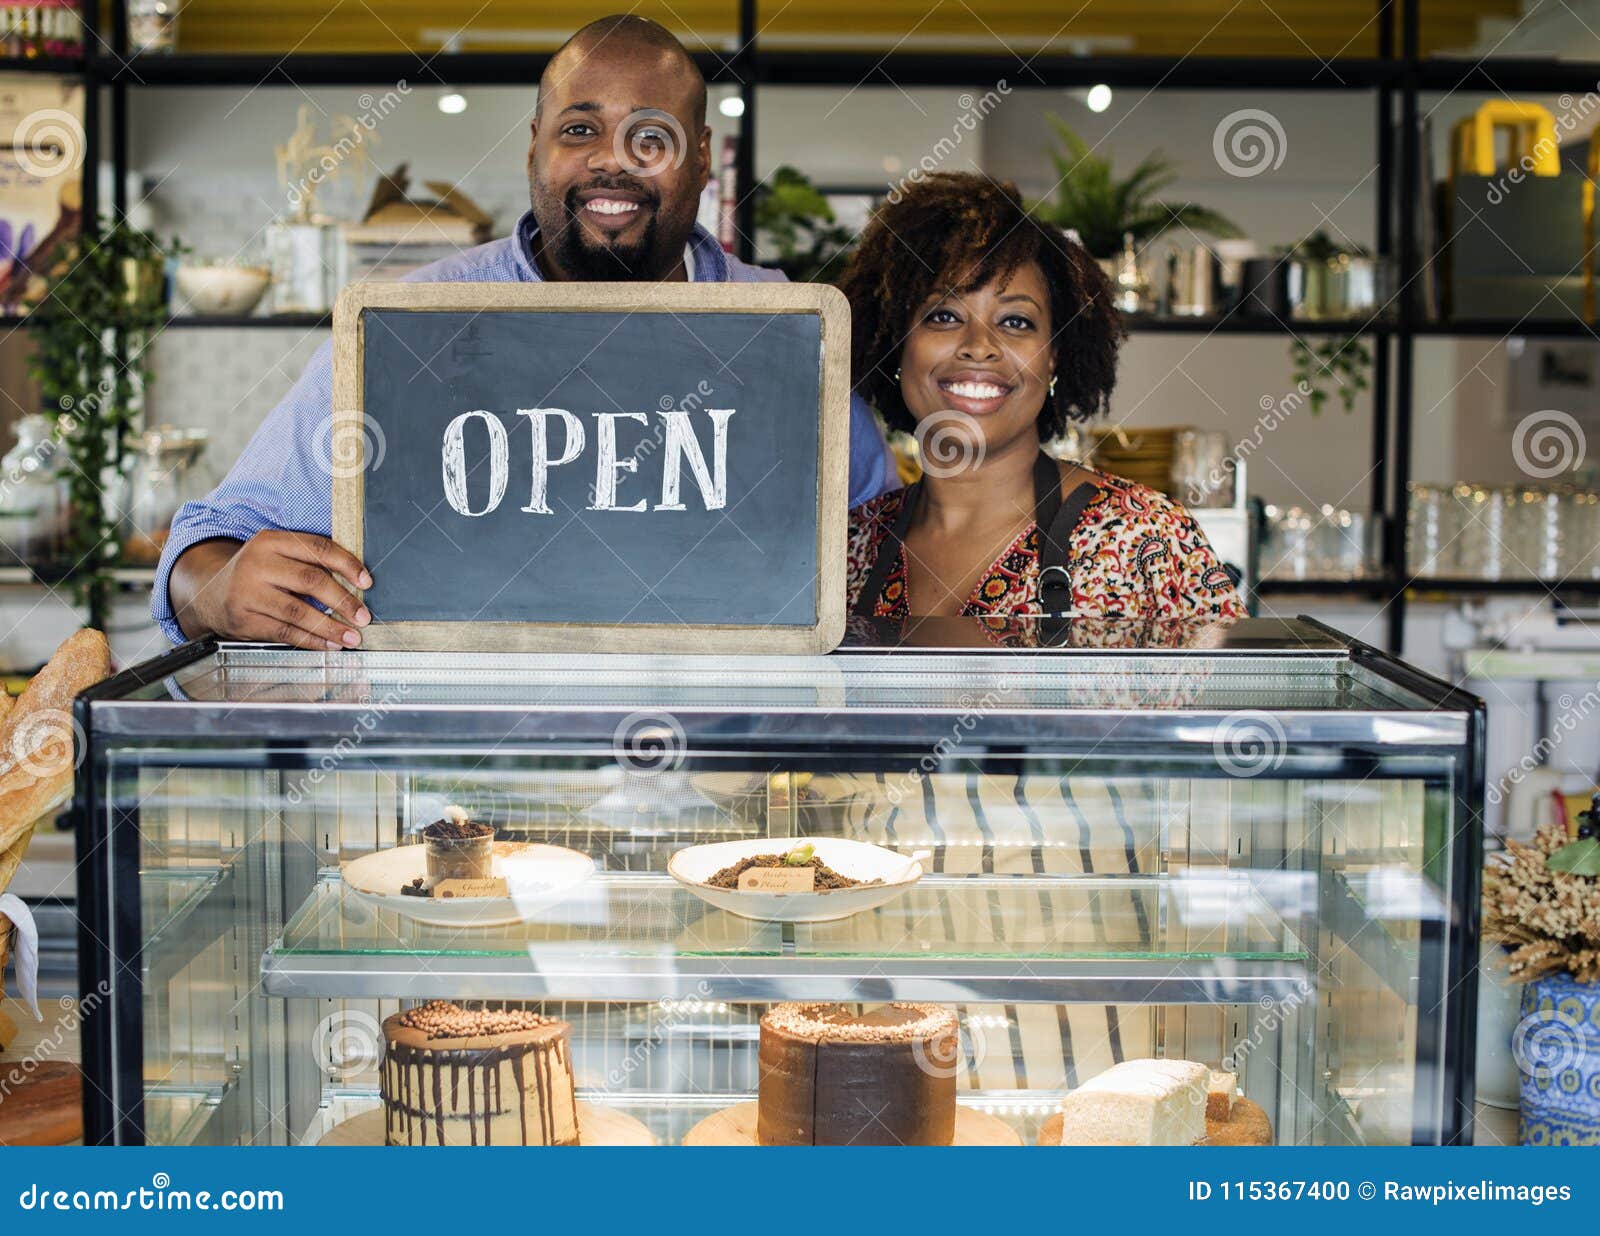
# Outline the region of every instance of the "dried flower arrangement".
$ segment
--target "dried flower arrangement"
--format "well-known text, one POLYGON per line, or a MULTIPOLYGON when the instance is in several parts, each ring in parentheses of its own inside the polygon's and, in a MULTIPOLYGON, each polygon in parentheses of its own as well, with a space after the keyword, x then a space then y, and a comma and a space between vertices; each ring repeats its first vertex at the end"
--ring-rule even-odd
POLYGON ((315 205, 318 189, 334 181, 342 175, 361 177, 371 165, 372 153, 369 147, 378 143, 379 138, 369 118, 365 116, 359 119, 342 114, 328 117, 329 138, 322 142, 309 103, 298 108, 296 126, 286 142, 275 147, 279 181, 287 196, 293 223, 308 224, 321 221, 315 205))
POLYGON ((1574 852, 1596 845, 1593 836, 1573 840, 1564 825, 1550 824, 1538 831, 1531 845, 1509 841, 1507 851, 1489 864, 1485 872, 1484 911, 1484 937, 1509 947, 1508 975, 1515 982, 1527 982, 1566 970, 1579 982, 1600 982, 1600 876, 1585 873, 1591 864, 1574 852))

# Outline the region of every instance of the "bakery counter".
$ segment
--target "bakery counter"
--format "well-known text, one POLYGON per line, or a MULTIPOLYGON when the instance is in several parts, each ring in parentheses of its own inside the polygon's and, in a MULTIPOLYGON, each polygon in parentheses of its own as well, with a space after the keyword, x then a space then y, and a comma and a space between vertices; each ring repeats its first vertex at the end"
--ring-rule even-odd
POLYGON ((327 870, 262 960, 262 987, 273 996, 653 1000, 695 996, 724 1000, 938 1000, 1063 1003, 1129 1000, 1176 1004, 1272 1002, 1305 990, 1310 954, 1249 872, 1214 869, 1148 876, 931 875, 889 905, 838 922, 788 924, 755 921, 711 908, 666 875, 606 872, 512 927, 434 927, 374 905, 327 870))
POLYGON ((72 805, 79 839, 83 985, 110 1008, 85 1022, 85 1137, 89 1142, 286 1145, 374 1136, 400 1142, 558 1144, 856 1141, 851 1105, 892 1114, 897 1140, 1033 1142, 1052 1120, 1062 1139, 1251 1139, 1268 1127, 1277 1144, 1436 1144, 1470 1137, 1483 720, 1481 702, 1312 622, 1252 621, 1191 631, 1102 623, 1017 631, 921 624, 896 646, 867 642, 826 657, 313 653, 200 641, 80 695, 74 714, 86 740, 72 805), (807 1109, 804 1085, 824 1055, 836 1110, 807 1109), (1215 1129, 1194 1125, 1195 1100, 1220 1107, 1215 1129))

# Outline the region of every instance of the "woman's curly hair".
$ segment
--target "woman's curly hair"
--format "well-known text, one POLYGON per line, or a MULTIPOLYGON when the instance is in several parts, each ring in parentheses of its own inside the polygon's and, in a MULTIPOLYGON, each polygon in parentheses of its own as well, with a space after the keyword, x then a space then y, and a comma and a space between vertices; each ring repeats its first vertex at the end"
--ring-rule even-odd
POLYGON ((1042 442, 1061 436, 1070 421, 1089 419, 1105 410, 1115 383, 1117 354, 1125 329, 1104 271, 1082 246, 1072 242, 1055 226, 1032 217, 1014 185, 967 173, 938 173, 912 181, 877 209, 839 283, 852 307, 852 377, 859 394, 882 413, 891 428, 911 433, 916 425, 895 377, 902 345, 915 324, 914 317, 928 299, 972 291, 1031 262, 1039 264, 1049 291, 1057 389, 1042 407, 1037 424, 1042 442))

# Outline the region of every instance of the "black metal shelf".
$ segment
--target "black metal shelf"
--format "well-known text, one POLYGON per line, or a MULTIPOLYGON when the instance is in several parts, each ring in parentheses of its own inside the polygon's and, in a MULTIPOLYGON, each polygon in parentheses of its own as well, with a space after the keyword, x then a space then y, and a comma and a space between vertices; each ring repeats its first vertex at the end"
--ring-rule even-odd
POLYGON ((1350 596, 1368 599, 1385 599, 1393 593, 1392 581, 1382 577, 1332 579, 1298 579, 1264 578, 1256 584, 1257 594, 1264 596, 1278 595, 1289 596, 1350 596))
POLYGON ((1408 581, 1407 590, 1417 594, 1435 593, 1453 596, 1464 595, 1547 594, 1589 596, 1600 596, 1600 579, 1580 579, 1545 580, 1537 579, 1486 579, 1413 577, 1408 581))
POLYGON ((174 315, 166 322, 166 328, 238 329, 242 328, 265 329, 314 329, 331 327, 332 314, 298 313, 279 314, 225 315, 174 315))
MULTIPOLYGON (((258 329, 315 329, 331 327, 331 314, 288 313, 284 314, 222 315, 201 315, 185 314, 170 316, 161 328, 258 329)), ((0 315, 0 330, 28 326, 31 322, 27 315, 0 315)))
POLYGON ((1419 62, 1416 77, 1419 88, 1425 91, 1454 92, 1478 92, 1498 94, 1533 92, 1544 94, 1593 91, 1600 76, 1600 62, 1543 58, 1489 58, 1476 60, 1435 57, 1419 62))
MULTIPOLYGON (((323 53, 249 54, 141 53, 122 59, 107 54, 94 57, 91 69, 102 82, 132 87, 177 86, 286 86, 328 85, 397 87, 402 82, 412 88, 451 85, 535 86, 551 52, 436 52, 432 53, 323 53)), ((702 53, 693 56, 709 83, 739 82, 733 71, 734 58, 702 53)))
POLYGON ((1145 314, 1129 314, 1124 319, 1130 331, 1157 333, 1235 334, 1285 337, 1312 335, 1346 336, 1356 334, 1388 335, 1398 329, 1392 320, 1377 318, 1304 321, 1245 316, 1235 312, 1218 317, 1145 314))
POLYGON ((764 84, 802 85, 993 86, 1004 80, 1009 89, 1078 87, 1099 84, 1122 87, 1234 90, 1330 90, 1367 89, 1398 80, 1400 68, 1395 62, 1369 58, 1338 59, 1209 57, 1201 54, 1175 57, 976 54, 968 56, 897 52, 821 52, 761 50, 757 62, 757 79, 764 84))
POLYGON ((1457 337, 1590 337, 1600 339, 1600 326, 1568 317, 1560 319, 1507 319, 1460 321, 1436 321, 1421 323, 1412 328, 1415 334, 1426 336, 1457 337))
POLYGON ((35 73, 53 75, 82 75, 85 68, 83 60, 78 58, 41 58, 8 58, 0 59, 0 73, 35 73))

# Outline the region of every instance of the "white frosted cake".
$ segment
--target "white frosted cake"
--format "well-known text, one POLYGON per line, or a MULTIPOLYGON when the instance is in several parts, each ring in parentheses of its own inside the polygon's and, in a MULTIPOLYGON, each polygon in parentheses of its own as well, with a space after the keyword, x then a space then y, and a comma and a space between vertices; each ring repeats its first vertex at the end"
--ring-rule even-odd
POLYGON ((1140 1059, 1125 1061, 1091 1079, 1066 1096, 1062 1106, 1062 1145, 1192 1145, 1206 1138, 1206 1113, 1212 1071, 1202 1063, 1167 1059, 1140 1059))

